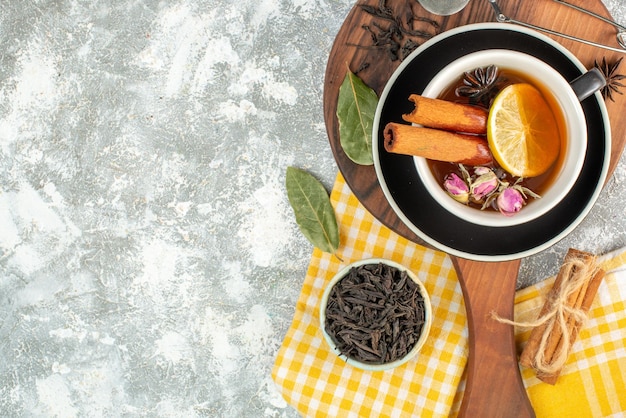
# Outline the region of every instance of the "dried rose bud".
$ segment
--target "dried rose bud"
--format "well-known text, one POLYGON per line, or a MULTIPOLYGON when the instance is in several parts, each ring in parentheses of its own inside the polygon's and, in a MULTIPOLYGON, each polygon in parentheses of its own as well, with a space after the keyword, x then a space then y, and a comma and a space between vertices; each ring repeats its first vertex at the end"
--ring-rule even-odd
POLYGON ((490 168, 482 166, 479 166, 474 168, 474 174, 478 176, 480 176, 486 174, 490 172, 493 172, 490 168))
POLYGON ((503 215, 508 216, 512 216, 519 211, 523 207, 524 203, 524 199, 521 193, 517 190, 513 188, 505 188, 499 195, 496 201, 497 206, 499 210, 503 215))
MULTIPOLYGON (((480 202, 487 196, 494 192, 498 188, 499 184, 498 178, 495 173, 491 170, 487 168, 487 171, 480 175, 477 179, 472 182, 471 187, 471 196, 472 200, 476 202, 480 202)), ((478 169, 474 172, 478 174, 478 169)))
POLYGON ((450 173, 445 177, 444 182, 444 187, 450 196, 459 202, 463 203, 467 203, 469 199, 469 187, 458 175, 454 173, 450 173))

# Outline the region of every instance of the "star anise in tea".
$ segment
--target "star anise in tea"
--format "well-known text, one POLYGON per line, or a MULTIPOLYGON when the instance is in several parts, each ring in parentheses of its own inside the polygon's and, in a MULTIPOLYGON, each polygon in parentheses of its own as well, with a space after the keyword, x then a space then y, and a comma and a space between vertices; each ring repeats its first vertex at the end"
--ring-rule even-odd
POLYGON ((626 79, 626 75, 618 74, 616 73, 622 61, 622 56, 612 64, 608 64, 605 57, 603 57, 601 63, 594 61, 594 66, 602 72, 606 80, 606 85, 601 89, 601 93, 604 99, 608 99, 614 102, 613 94, 616 93, 622 95, 623 93, 618 89, 621 87, 625 87, 626 86, 619 81, 625 79, 626 79))
POLYGON ((498 80, 499 70, 494 64, 486 67, 479 67, 472 71, 465 72, 463 78, 463 85, 458 87, 455 92, 459 96, 470 98, 473 102, 481 104, 488 107, 492 99, 497 94, 496 83, 498 80))

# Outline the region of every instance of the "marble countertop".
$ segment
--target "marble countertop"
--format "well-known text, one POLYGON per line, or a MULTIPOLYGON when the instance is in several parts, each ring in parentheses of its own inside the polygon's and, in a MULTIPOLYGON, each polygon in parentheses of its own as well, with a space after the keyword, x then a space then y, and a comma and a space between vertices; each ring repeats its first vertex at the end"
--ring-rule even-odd
MULTIPOLYGON (((4 0, 0 10, 0 416, 157 416, 290 417, 297 416, 276 390, 269 374, 278 348, 291 320, 312 249, 297 227, 283 187, 286 167, 293 164, 315 174, 330 190, 337 170, 327 139, 322 112, 323 75, 332 42, 353 2, 318 0, 196 0, 156 1, 4 0)), ((626 161, 623 157, 588 218, 569 236, 549 250, 523 261, 519 285, 528 284, 554 273, 567 247, 602 253, 626 245, 626 161)), ((605 3, 616 19, 626 24, 626 0, 609 0, 605 3)))

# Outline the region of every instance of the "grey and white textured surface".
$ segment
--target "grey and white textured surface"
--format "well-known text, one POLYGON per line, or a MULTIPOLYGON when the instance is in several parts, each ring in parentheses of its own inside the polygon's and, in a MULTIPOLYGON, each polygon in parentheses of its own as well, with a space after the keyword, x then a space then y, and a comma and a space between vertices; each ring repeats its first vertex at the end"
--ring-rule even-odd
MULTIPOLYGON (((290 322, 312 249, 297 229, 283 187, 286 165, 306 168, 330 188, 337 170, 327 141, 322 113, 323 74, 333 39, 353 3, 347 0, 178 0, 172 1, 2 0, 0 10, 0 416, 150 416, 291 417, 296 415, 274 388, 269 374, 278 348, 290 322)), ((524 262, 519 283, 528 283, 553 273, 568 245, 600 253, 626 245, 626 163, 623 159, 591 214, 575 232, 555 247, 524 262)), ((606 3, 615 17, 624 22, 625 0, 606 3)))

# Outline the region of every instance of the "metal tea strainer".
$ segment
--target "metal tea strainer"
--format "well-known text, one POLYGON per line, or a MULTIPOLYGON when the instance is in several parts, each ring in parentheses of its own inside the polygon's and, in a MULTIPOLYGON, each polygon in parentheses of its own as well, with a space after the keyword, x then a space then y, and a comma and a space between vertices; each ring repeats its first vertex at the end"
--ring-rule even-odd
POLYGON ((589 15, 613 26, 618 29, 616 36, 617 41, 621 48, 614 47, 587 40, 528 23, 513 19, 503 14, 500 8, 495 0, 488 0, 493 8, 496 15, 496 21, 504 23, 511 23, 526 27, 553 35, 561 37, 593 46, 621 53, 626 53, 626 26, 621 25, 610 19, 578 6, 574 5, 562 0, 552 0, 556 2, 584 13, 589 15))
POLYGON ((470 0, 417 0, 419 4, 428 11, 433 14, 445 16, 454 14, 462 10, 467 4, 470 0))

